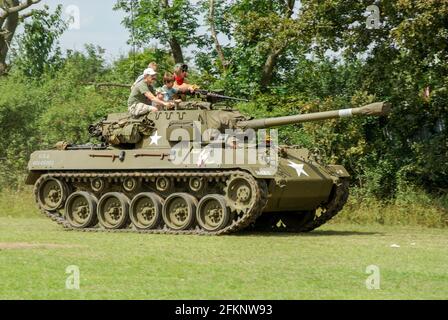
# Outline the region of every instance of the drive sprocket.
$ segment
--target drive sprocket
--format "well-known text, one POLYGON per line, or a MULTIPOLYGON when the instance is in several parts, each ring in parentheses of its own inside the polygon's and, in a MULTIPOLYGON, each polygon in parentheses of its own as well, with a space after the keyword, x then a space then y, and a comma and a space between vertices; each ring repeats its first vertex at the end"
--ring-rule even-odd
POLYGON ((252 208, 257 197, 254 196, 257 194, 257 185, 248 181, 245 175, 239 173, 235 174, 232 174, 228 180, 224 189, 226 202, 231 211, 237 214, 241 214, 245 213, 252 208))

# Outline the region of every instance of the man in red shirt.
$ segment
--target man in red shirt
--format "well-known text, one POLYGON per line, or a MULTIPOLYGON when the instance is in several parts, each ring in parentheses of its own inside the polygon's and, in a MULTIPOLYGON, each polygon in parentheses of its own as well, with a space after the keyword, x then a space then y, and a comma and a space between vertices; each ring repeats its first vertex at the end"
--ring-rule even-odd
POLYGON ((176 84, 176 85, 181 86, 185 83, 185 80, 188 76, 188 65, 178 63, 180 64, 176 64, 174 70, 174 76, 176 84))
POLYGON ((189 91, 193 94, 197 87, 193 85, 188 84, 186 80, 188 76, 188 65, 179 63, 175 65, 174 70, 174 89, 175 89, 181 92, 185 92, 189 91))

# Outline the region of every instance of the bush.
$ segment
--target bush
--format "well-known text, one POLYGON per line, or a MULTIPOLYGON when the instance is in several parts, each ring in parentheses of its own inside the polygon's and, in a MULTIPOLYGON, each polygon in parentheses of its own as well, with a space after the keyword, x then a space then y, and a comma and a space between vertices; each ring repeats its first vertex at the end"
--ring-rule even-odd
POLYGON ((408 186, 398 192, 396 198, 386 201, 367 196, 364 190, 357 188, 353 188, 348 202, 341 213, 337 215, 333 222, 338 223, 370 224, 393 225, 401 225, 420 226, 442 228, 448 227, 448 195, 434 196, 412 186, 408 186))
POLYGON ((101 59, 93 53, 92 49, 86 56, 81 54, 71 54, 65 61, 63 68, 55 73, 45 75, 39 80, 31 80, 16 69, 9 76, 0 79, 0 133, 3 138, 0 142, 0 189, 4 187, 17 188, 22 186, 27 172, 27 163, 32 152, 36 150, 52 147, 56 142, 63 140, 75 143, 89 143, 88 126, 110 113, 117 112, 123 112, 127 111, 126 100, 129 91, 125 89, 106 91, 96 90, 94 86, 85 85, 86 75, 89 71, 97 70, 100 77, 102 72, 106 73, 101 59))
POLYGON ((7 185, 16 186, 23 183, 24 173, 29 155, 34 150, 38 147, 37 137, 39 136, 36 121, 45 104, 45 98, 39 94, 39 90, 30 83, 22 82, 21 77, 11 76, 12 77, 0 79, 0 135, 2 138, 0 142, 0 187, 7 185))

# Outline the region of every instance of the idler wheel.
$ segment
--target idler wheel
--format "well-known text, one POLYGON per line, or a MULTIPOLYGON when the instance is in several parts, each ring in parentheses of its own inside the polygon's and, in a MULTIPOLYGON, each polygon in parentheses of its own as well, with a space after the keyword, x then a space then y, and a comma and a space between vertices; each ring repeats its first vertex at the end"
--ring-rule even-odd
POLYGON ((205 231, 212 232, 218 231, 228 226, 230 219, 230 213, 226 205, 225 197, 221 195, 208 195, 201 199, 198 205, 196 218, 199 224, 205 231))
POLYGON ((87 228, 94 226, 98 222, 96 213, 97 205, 97 199, 93 196, 86 192, 76 192, 69 196, 66 202, 65 208, 66 218, 69 223, 72 227, 80 229, 87 228))
POLYGON ((57 179, 53 178, 46 178, 40 185, 36 194, 38 202, 43 209, 49 211, 55 211, 59 209, 63 208, 68 195, 68 186, 63 182, 57 179))
POLYGON ((157 228, 161 224, 162 220, 162 213, 163 199, 155 193, 141 193, 136 196, 132 201, 130 207, 130 218, 133 224, 137 229, 144 230, 148 230, 157 228))
POLYGON ((163 220, 167 226, 171 229, 179 231, 188 229, 194 224, 195 220, 196 210, 198 202, 194 197, 188 194, 184 193, 175 193, 168 197, 165 201, 163 208, 163 220))
POLYGON ((105 194, 99 201, 97 211, 98 218, 100 225, 106 229, 119 229, 123 228, 128 224, 129 218, 129 199, 124 195, 120 193, 114 192, 105 194))

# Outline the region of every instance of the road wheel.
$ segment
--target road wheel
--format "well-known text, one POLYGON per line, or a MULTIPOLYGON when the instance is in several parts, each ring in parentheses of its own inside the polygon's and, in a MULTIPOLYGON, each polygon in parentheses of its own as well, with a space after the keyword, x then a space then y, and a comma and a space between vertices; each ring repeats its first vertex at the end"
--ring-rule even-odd
POLYGON ((98 204, 97 213, 99 222, 101 226, 107 229, 119 229, 123 228, 128 225, 129 219, 129 199, 124 195, 120 193, 114 192, 105 194, 99 201, 98 204))
POLYGON ((66 202, 65 208, 66 218, 69 223, 72 227, 80 229, 87 228, 94 226, 98 222, 96 213, 97 205, 97 199, 93 196, 86 192, 76 192, 69 196, 66 202))
POLYGON ((196 218, 200 226, 205 230, 209 232, 213 232, 218 231, 224 228, 229 224, 230 220, 230 212, 226 206, 225 197, 221 195, 209 195, 203 198, 202 198, 198 205, 196 218))
POLYGON ((198 202, 194 197, 188 194, 182 193, 177 193, 173 194, 166 199, 163 208, 163 219, 165 223, 170 229, 177 230, 185 230, 191 228, 195 221, 196 210, 198 202))
POLYGON ((145 230, 154 229, 158 227, 161 223, 162 219, 162 213, 163 199, 155 193, 141 193, 136 196, 132 201, 130 207, 130 218, 134 226, 138 229, 145 230))

